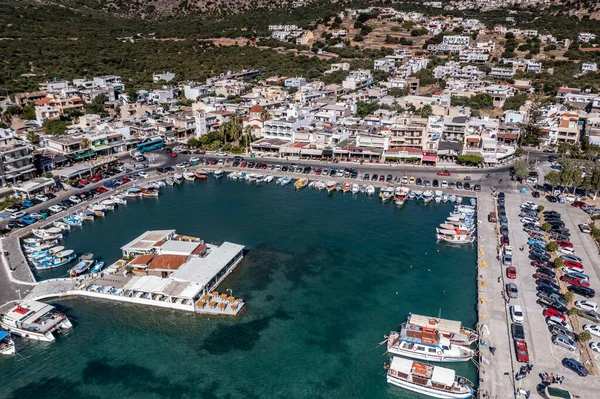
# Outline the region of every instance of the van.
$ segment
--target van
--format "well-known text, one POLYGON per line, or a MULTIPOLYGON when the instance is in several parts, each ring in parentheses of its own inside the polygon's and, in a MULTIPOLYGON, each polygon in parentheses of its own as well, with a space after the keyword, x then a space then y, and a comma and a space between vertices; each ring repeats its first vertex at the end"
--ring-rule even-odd
POLYGON ((490 212, 490 214, 488 216, 488 221, 492 223, 498 222, 497 221, 497 216, 496 212, 490 212))

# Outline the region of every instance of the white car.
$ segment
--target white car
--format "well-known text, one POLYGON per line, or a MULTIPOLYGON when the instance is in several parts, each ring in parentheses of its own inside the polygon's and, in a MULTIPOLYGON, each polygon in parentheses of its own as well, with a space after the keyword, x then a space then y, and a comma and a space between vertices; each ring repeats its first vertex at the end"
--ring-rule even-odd
POLYGON ((521 204, 520 208, 537 208, 537 206, 534 202, 528 201, 527 201, 522 204, 521 204))
POLYGON ((64 211, 64 208, 61 206, 57 205, 53 205, 48 208, 52 213, 58 213, 64 211))
POLYGON ((197 157, 191 157, 189 160, 189 162, 195 163, 193 162, 199 162, 199 158, 197 157))
POLYGON ((223 159, 219 159, 217 163, 217 166, 223 166, 224 164, 224 163, 223 159))
POLYGON ((526 217, 525 217, 521 219, 521 223, 524 224, 532 224, 536 226, 540 226, 540 222, 532 218, 526 217))
POLYGON ((558 252, 562 254, 569 255, 573 255, 575 251, 574 250, 573 248, 567 247, 559 247, 558 252))
POLYGON ((150 177, 149 176, 147 172, 138 172, 138 176, 145 179, 146 178, 150 177))
POLYGON ((563 266, 561 269, 564 274, 571 274, 573 273, 584 274, 584 270, 583 268, 573 267, 569 267, 563 266))
MULTIPOLYGON (((405 176, 403 178, 402 176, 401 183, 402 184, 408 184, 408 178, 409 177, 405 176)), ((444 183, 443 181, 442 184, 444 183)))
POLYGON ((583 326, 584 331, 585 331, 595 336, 600 337, 600 325, 596 324, 587 324, 583 326))
POLYGON ((19 219, 28 214, 26 211, 16 211, 18 212, 14 212, 10 217, 13 219, 19 219))
POLYGON ((73 202, 74 204, 78 204, 82 202, 82 200, 76 196, 70 196, 69 199, 69 201, 73 202))
POLYGON ((44 202, 49 200, 50 199, 46 196, 42 194, 39 194, 35 196, 36 199, 41 201, 44 202))
POLYGON ((537 184, 538 180, 537 178, 533 177, 529 177, 528 179, 527 177, 526 183, 533 184, 537 184))
POLYGON ((591 342, 589 345, 590 348, 593 352, 600 353, 600 342, 591 342))
POLYGON ((444 180, 444 181, 441 182, 440 188, 448 188, 448 182, 444 180))
POLYGON ((513 322, 521 324, 524 320, 524 316, 521 307, 517 305, 515 305, 510 307, 510 312, 511 318, 513 322))
POLYGON ((215 155, 218 156, 226 156, 229 155, 225 152, 216 152, 215 155))
POLYGON ((579 301, 575 301, 574 306, 578 309, 585 311, 592 311, 597 312, 598 308, 598 304, 592 301, 586 300, 577 300, 579 301))

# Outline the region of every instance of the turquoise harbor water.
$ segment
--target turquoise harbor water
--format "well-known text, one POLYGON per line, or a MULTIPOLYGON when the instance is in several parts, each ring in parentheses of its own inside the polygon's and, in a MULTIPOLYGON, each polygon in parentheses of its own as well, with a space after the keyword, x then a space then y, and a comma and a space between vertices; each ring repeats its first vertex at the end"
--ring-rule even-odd
MULTIPOLYGON (((401 209, 392 203, 382 205, 377 198, 337 193, 331 196, 308 189, 296 193, 292 186, 258 186, 240 182, 210 179, 206 182, 186 183, 180 187, 165 187, 159 198, 138 199, 99 220, 69 233, 64 245, 80 253, 92 252, 109 263, 119 258, 121 246, 145 230, 173 228, 181 233, 198 236, 210 242, 230 241, 246 245, 248 256, 219 289, 231 288, 235 296, 246 299, 247 310, 237 319, 211 318, 180 312, 88 299, 61 300, 56 304, 75 322, 74 332, 50 345, 17 340, 19 356, 0 359, 0 398, 177 398, 417 398, 421 396, 387 385, 385 380, 383 336, 403 322, 409 312, 436 315, 441 307, 443 317, 461 320, 468 326, 476 324, 476 257, 474 245, 461 247, 436 243, 434 229, 452 209, 450 204, 407 202, 401 209)), ((475 382, 476 368, 471 362, 449 366, 475 382)), ((41 277, 65 275, 67 267, 41 277)))

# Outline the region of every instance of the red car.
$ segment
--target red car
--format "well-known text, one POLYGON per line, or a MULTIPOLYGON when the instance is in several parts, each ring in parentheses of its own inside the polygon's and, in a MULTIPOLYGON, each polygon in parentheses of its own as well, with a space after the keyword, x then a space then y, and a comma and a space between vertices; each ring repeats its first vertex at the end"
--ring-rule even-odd
POLYGON ((437 172, 437 175, 442 176, 449 176, 452 174, 447 170, 442 170, 437 172))
POLYGON ((558 246, 563 247, 569 248, 573 248, 573 244, 571 242, 563 240, 558 240, 554 242, 556 242, 558 246))
POLYGON ((564 321, 566 321, 567 316, 563 313, 554 308, 550 307, 546 309, 545 309, 543 313, 544 316, 547 317, 557 317, 564 321))
POLYGON ((516 267, 512 266, 511 266, 506 269, 507 278, 512 279, 516 279, 517 272, 516 267))
POLYGON ((522 340, 514 340, 515 349, 517 361, 519 362, 523 362, 528 363, 529 361, 529 357, 527 345, 526 341, 522 340))
POLYGON ((85 179, 81 179, 77 182, 82 185, 86 185, 90 183, 91 182, 85 179))
POLYGON ((175 152, 171 152, 170 156, 172 157, 176 157, 179 155, 175 152))
POLYGON ((123 183, 124 184, 131 182, 132 181, 128 178, 122 178, 121 180, 123 183))
POLYGON ((580 262, 565 260, 563 262, 565 266, 569 267, 573 267, 578 268, 583 270, 583 267, 581 263, 580 262))
POLYGON ((317 175, 321 175, 322 171, 323 170, 319 168, 319 169, 316 170, 315 174, 317 175))
POLYGON ((549 282, 556 283, 556 280, 552 277, 544 273, 535 273, 533 276, 534 279, 539 280, 547 281, 549 282))
MULTIPOLYGON (((537 268, 540 267, 547 267, 547 263, 545 262, 536 261, 532 261, 531 264, 533 266, 537 268)), ((553 267, 552 265, 551 267, 553 267)))
POLYGON ((101 179, 100 175, 96 174, 91 178, 91 182, 97 182, 101 180, 101 179))
POLYGON ((580 280, 581 279, 566 277, 567 276, 562 276, 561 275, 560 280, 565 282, 574 286, 589 287, 591 287, 590 286, 589 282, 580 280))
POLYGON ((242 168, 247 166, 247 163, 245 162, 243 162, 238 166, 242 167, 242 168))
POLYGON ((102 186, 98 186, 100 187, 96 187, 95 190, 96 191, 100 193, 105 193, 109 191, 108 189, 102 186))
POLYGON ((503 235, 502 238, 502 244, 506 246, 509 245, 510 245, 510 240, 508 235, 503 235))
POLYGON ((585 202, 580 201, 576 201, 572 203, 572 206, 575 207, 580 207, 580 208, 584 205, 586 205, 585 202))

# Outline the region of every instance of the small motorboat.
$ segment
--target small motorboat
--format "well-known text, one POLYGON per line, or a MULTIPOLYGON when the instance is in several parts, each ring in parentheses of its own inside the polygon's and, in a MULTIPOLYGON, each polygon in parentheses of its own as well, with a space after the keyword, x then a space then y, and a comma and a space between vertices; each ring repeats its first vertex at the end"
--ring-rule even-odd
POLYGON ((372 185, 368 185, 366 189, 366 194, 369 196, 373 196, 375 193, 375 187, 372 185))
POLYGON ((195 173, 195 177, 200 180, 207 180, 208 173, 203 169, 196 169, 195 173))
POLYGON ((215 178, 220 178, 222 177, 224 172, 221 170, 215 170, 213 174, 214 174, 215 178))
POLYGON ((101 205, 105 207, 108 210, 114 210, 115 206, 116 206, 115 202, 109 199, 108 199, 101 201, 101 205))
POLYGON ((65 251, 58 252, 52 259, 41 262, 35 262, 34 267, 39 270, 49 269, 59 267, 65 265, 75 259, 76 255, 73 250, 63 250, 65 251))
POLYGON ((85 273, 89 270, 94 263, 93 254, 88 253, 83 255, 79 258, 79 262, 71 269, 69 273, 71 277, 76 277, 85 273))
POLYGON ((6 331, 0 330, 0 355, 14 355, 16 352, 15 346, 13 341, 11 338, 10 333, 6 331))
POLYGON ((168 179, 165 179, 166 184, 170 186, 172 186, 176 183, 174 183, 174 179, 170 177, 166 178, 168 179))
POLYGON ((62 221, 66 224, 70 226, 81 226, 83 222, 83 220, 75 215, 71 215, 69 216, 63 217, 62 221))
POLYGON ((471 197, 473 198, 470 198, 470 203, 472 206, 476 206, 477 202, 476 198, 475 197, 471 197))
POLYGON ((308 179, 304 178, 301 178, 294 183, 295 189, 298 190, 302 189, 308 185, 308 179))
POLYGON ((142 195, 141 189, 137 187, 132 187, 124 192, 125 197, 141 197, 142 195))
POLYGON ((183 174, 183 178, 188 181, 194 181, 196 178, 195 173, 191 171, 187 171, 187 169, 183 174))
POLYGON ((326 184, 326 189, 328 193, 332 192, 336 189, 337 183, 334 181, 328 181, 326 184))
POLYGON ((97 273, 101 271, 104 266, 104 261, 102 261, 96 260, 90 270, 93 273, 97 273))
POLYGON ((127 200, 122 197, 118 195, 114 195, 109 198, 116 204, 121 205, 127 205, 127 200))
POLYGON ((61 229, 54 227, 50 227, 52 228, 44 229, 32 229, 32 233, 37 237, 44 240, 59 239, 63 238, 62 237, 61 229))
POLYGON ((141 193, 143 197, 157 197, 159 196, 159 192, 157 189, 148 187, 150 188, 143 188, 141 189, 141 193))
POLYGON ((53 221, 53 226, 60 229, 62 231, 69 231, 70 229, 70 225, 60 221, 55 221, 54 223, 53 221))
POLYGON ((350 192, 352 187, 352 184, 350 183, 344 183, 342 187, 342 191, 345 193, 350 192))
POLYGON ((278 185, 282 185, 281 184, 283 180, 283 178, 281 177, 277 179, 276 179, 275 183, 278 185))
POLYGON ((265 177, 264 181, 265 183, 269 183, 273 181, 274 180, 274 176, 270 175, 269 175, 265 177))

